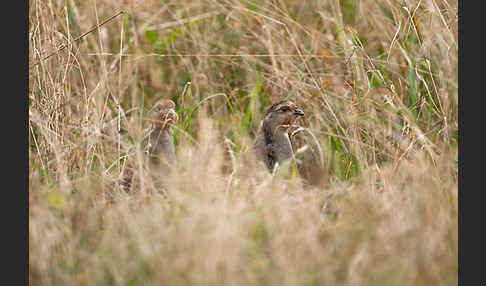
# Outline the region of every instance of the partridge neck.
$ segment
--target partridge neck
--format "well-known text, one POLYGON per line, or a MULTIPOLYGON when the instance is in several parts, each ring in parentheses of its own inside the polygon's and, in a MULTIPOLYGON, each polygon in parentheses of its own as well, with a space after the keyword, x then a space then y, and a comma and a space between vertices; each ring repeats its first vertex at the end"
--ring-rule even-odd
POLYGON ((151 139, 156 147, 151 153, 158 154, 162 152, 167 156, 167 158, 174 167, 176 165, 175 154, 175 150, 173 141, 173 137, 172 130, 167 128, 157 127, 151 132, 151 139))
POLYGON ((271 147, 272 152, 274 156, 275 161, 281 162, 282 161, 293 157, 293 153, 291 143, 288 135, 286 131, 280 130, 275 130, 278 128, 264 124, 263 129, 265 140, 265 145, 271 147))

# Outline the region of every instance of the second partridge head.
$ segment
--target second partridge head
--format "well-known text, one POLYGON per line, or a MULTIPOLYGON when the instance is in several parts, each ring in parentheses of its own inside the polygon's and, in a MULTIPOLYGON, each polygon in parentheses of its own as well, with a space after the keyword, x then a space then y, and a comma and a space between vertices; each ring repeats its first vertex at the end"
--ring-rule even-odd
POLYGON ((175 110, 175 103, 171 100, 166 99, 162 99, 155 103, 154 106, 149 113, 150 120, 153 127, 160 127, 164 129, 172 127, 178 120, 178 116, 175 110))

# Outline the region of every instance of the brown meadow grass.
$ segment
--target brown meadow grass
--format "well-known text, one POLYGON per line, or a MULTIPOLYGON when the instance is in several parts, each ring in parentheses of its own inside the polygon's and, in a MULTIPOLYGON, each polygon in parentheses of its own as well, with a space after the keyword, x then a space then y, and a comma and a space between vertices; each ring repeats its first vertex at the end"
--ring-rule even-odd
POLYGON ((458 285, 458 117, 457 2, 443 0, 363 1, 359 0, 303 1, 278 0, 116 1, 99 0, 81 1, 29 0, 29 276, 31 285, 458 285), (130 195, 120 190, 120 174, 129 163, 143 171, 140 143, 147 124, 145 115, 155 101, 162 98, 174 100, 179 120, 174 130, 178 167, 163 195, 154 190, 149 177, 140 172, 141 191, 130 195), (298 168, 283 165, 273 177, 251 157, 251 146, 265 111, 271 103, 288 97, 307 113, 294 129, 298 168), (125 12, 77 41, 73 40, 117 12, 125 12), (39 61, 65 44, 66 48, 47 59, 39 61))

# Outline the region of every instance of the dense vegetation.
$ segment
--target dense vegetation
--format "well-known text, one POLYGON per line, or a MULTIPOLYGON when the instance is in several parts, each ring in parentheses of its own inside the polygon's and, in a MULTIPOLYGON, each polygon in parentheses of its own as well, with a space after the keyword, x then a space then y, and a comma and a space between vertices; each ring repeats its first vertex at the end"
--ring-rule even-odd
POLYGON ((457 2, 445 0, 347 0, 313 1, 161 0, 127 1, 29 0, 29 277, 33 285, 458 285, 458 159, 458 61, 457 2), (154 102, 163 97, 174 100, 179 118, 175 133, 178 167, 165 196, 151 190, 148 185, 143 192, 128 194, 119 189, 120 174, 129 162, 141 167, 139 144, 147 126, 146 114, 154 102), (251 159, 251 145, 268 106, 286 97, 296 102, 306 113, 295 136, 299 168, 281 166, 283 171, 272 176, 251 159), (90 28, 120 11, 126 11, 78 40, 90 28), (67 48, 55 53, 64 44, 67 48))

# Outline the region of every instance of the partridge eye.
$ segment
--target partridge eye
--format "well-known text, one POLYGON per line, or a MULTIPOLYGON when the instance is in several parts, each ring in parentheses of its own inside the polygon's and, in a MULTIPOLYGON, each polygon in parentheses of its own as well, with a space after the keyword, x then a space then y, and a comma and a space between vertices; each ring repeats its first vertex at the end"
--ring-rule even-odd
POLYGON ((282 112, 285 112, 289 111, 289 108, 287 107, 283 107, 279 110, 282 112))

